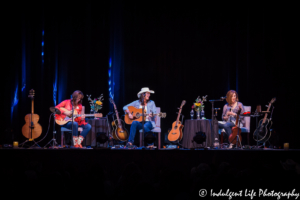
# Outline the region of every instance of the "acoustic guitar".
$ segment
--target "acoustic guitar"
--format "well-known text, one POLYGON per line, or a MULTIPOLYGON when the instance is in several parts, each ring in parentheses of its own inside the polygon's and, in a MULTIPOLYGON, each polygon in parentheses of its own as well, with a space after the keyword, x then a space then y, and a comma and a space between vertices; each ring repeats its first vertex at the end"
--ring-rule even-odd
MULTIPOLYGON (((239 107, 239 109, 237 113, 235 125, 236 126, 232 127, 232 131, 231 134, 230 134, 228 139, 230 143, 235 144, 237 143, 237 134, 239 137, 240 143, 242 140, 241 133, 241 129, 238 125, 239 121, 239 116, 241 112, 241 107, 239 107)), ((240 146, 239 142, 237 145, 238 146, 240 146)))
MULTIPOLYGON (((134 106, 128 106, 128 108, 129 112, 133 115, 133 119, 130 119, 128 113, 126 113, 124 119, 125 119, 125 123, 128 124, 132 124, 133 120, 134 121, 142 122, 143 119, 142 114, 142 109, 135 108, 134 106)), ((157 114, 153 114, 152 112, 152 116, 158 116, 162 118, 165 118, 166 117, 166 113, 163 113, 161 112, 157 114)), ((146 117, 150 115, 145 112, 144 113, 144 120, 146 120, 146 117)))
POLYGON ((171 141, 178 141, 176 140, 180 141, 182 139, 183 135, 182 131, 184 124, 183 126, 179 120, 181 112, 183 106, 186 102, 187 101, 183 100, 179 109, 178 116, 177 115, 177 120, 172 124, 172 128, 168 135, 168 140, 171 141))
POLYGON ((42 131, 42 127, 41 126, 38 122, 39 120, 39 116, 38 114, 34 114, 34 98, 35 92, 32 88, 29 92, 29 96, 27 96, 31 98, 31 113, 26 115, 25 118, 26 123, 22 128, 22 132, 23 136, 29 139, 29 141, 31 141, 36 138, 37 138, 41 135, 42 131))
MULTIPOLYGON (((55 122, 59 125, 64 125, 69 122, 72 121, 72 116, 67 116, 63 117, 62 115, 56 115, 56 117, 55 122)), ((92 116, 97 117, 101 117, 103 116, 102 113, 88 114, 78 114, 76 110, 74 108, 73 121, 78 117, 84 116, 86 117, 90 117, 92 116)), ((70 110, 61 107, 60 110, 64 111, 62 112, 68 111, 70 110)))
POLYGON ((112 122, 112 128, 113 126, 112 135, 115 140, 126 141, 128 140, 129 136, 128 131, 126 130, 124 121, 120 119, 118 113, 115 103, 112 98, 109 98, 110 102, 114 105, 114 109, 116 114, 117 119, 112 122))
POLYGON ((269 139, 271 135, 269 131, 272 125, 272 121, 271 120, 267 118, 267 116, 270 111, 271 104, 273 104, 275 102, 276 98, 272 98, 272 99, 269 104, 266 112, 264 118, 259 121, 257 129, 254 131, 253 135, 253 139, 256 141, 261 142, 265 141, 269 139))

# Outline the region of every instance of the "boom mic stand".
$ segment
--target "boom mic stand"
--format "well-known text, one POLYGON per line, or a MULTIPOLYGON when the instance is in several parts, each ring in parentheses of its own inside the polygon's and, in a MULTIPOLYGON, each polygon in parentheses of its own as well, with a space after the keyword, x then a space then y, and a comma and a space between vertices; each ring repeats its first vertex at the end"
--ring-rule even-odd
POLYGON ((53 150, 54 148, 58 148, 55 135, 56 134, 55 123, 55 118, 56 120, 55 114, 61 114, 60 110, 54 107, 50 107, 50 111, 52 112, 53 118, 53 136, 52 140, 51 140, 43 147, 46 147, 49 143, 53 142, 52 145, 53 150))
POLYGON ((114 117, 115 113, 111 112, 109 112, 106 116, 107 125, 108 139, 108 147, 109 147, 113 147, 114 143, 114 139, 112 135, 111 134, 111 125, 110 127, 108 116, 111 115, 112 115, 113 120, 114 122, 114 117), (112 145, 110 146, 110 143, 112 143, 112 145))
MULTIPOLYGON (((214 106, 214 102, 218 101, 222 101, 227 97, 222 97, 219 99, 213 100, 209 100, 210 103, 211 101, 212 107, 212 117, 211 121, 212 125, 212 133, 214 134, 212 134, 214 138, 216 137, 215 124, 217 120, 216 121, 216 117, 214 113, 215 111, 214 106)), ((214 142, 210 145, 212 146, 214 142)))
POLYGON ((74 146, 73 135, 74 130, 73 129, 74 129, 73 126, 74 116, 73 118, 74 112, 74 107, 72 99, 71 98, 72 110, 72 116, 71 114, 72 118, 72 128, 71 142, 71 146, 75 147, 74 146))
POLYGON ((146 93, 142 94, 142 103, 143 101, 142 106, 142 138, 140 138, 140 143, 141 145, 143 141, 142 141, 144 137, 144 125, 145 121, 144 118, 144 111, 145 107, 144 102, 145 94, 146 93))

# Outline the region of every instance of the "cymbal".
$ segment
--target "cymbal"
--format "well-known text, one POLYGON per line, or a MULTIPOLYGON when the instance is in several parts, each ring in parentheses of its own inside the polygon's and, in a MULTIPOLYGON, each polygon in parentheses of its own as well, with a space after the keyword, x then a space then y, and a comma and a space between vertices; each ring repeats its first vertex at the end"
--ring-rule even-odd
POLYGON ((50 107, 50 111, 53 113, 57 114, 61 114, 60 110, 54 107, 50 107))

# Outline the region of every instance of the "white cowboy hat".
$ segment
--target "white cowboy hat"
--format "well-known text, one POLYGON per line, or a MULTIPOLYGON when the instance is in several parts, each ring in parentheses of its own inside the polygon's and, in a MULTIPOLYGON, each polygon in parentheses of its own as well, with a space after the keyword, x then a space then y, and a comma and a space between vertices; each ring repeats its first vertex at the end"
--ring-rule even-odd
POLYGON ((141 97, 139 96, 143 93, 148 92, 153 93, 155 92, 151 90, 150 91, 148 87, 145 87, 141 89, 141 90, 137 95, 139 99, 141 97))

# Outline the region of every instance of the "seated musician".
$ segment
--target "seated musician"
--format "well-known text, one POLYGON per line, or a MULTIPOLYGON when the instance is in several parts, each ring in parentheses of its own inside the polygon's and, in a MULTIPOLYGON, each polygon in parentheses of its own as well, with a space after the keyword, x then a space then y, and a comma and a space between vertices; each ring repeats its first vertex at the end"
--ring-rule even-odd
MULTIPOLYGON (((63 101, 55 107, 60 110, 61 114, 60 115, 56 115, 56 119, 64 119, 66 116, 71 117, 72 115, 72 106, 74 106, 74 114, 81 114, 82 108, 82 100, 84 96, 82 92, 78 90, 77 90, 73 92, 72 97, 73 98, 69 99, 63 101)), ((86 122, 84 116, 80 116, 82 117, 78 117, 73 120, 73 141, 74 147, 79 148, 77 147, 82 148, 81 144, 84 139, 90 130, 91 129, 91 125, 86 122), (80 134, 80 136, 78 136, 78 127, 82 127, 84 129, 83 130, 80 134)), ((72 121, 70 121, 63 125, 62 126, 68 129, 72 129, 72 121)))
MULTIPOLYGON (((145 110, 143 111, 150 115, 148 115, 144 123, 144 133, 148 133, 149 132, 154 128, 155 128, 155 117, 153 117, 152 113, 156 115, 156 106, 154 102, 155 101, 150 100, 150 93, 154 93, 154 91, 150 90, 146 87, 141 89, 141 90, 137 95, 139 99, 123 107, 123 111, 124 110, 126 114, 127 112, 130 119, 134 119, 128 108, 128 106, 133 106, 136 108, 141 109, 143 105, 145 110)), ((142 123, 143 122, 133 121, 131 125, 129 138, 128 141, 127 146, 133 145, 134 139, 137 131, 141 130, 143 128, 142 123)), ((153 147, 153 144, 148 145, 153 147)))
MULTIPOLYGON (((217 126, 221 129, 225 129, 226 135, 225 133, 224 140, 225 142, 229 143, 228 140, 228 138, 232 131, 231 132, 232 127, 234 127, 236 122, 236 118, 239 108, 241 108, 241 113, 244 113, 244 107, 242 103, 240 102, 239 101, 237 92, 233 90, 231 90, 227 92, 226 97, 227 104, 224 105, 223 109, 222 118, 223 122, 219 122, 217 126)), ((240 120, 240 127, 244 127, 245 125, 244 117, 240 116, 239 122, 240 120)))

